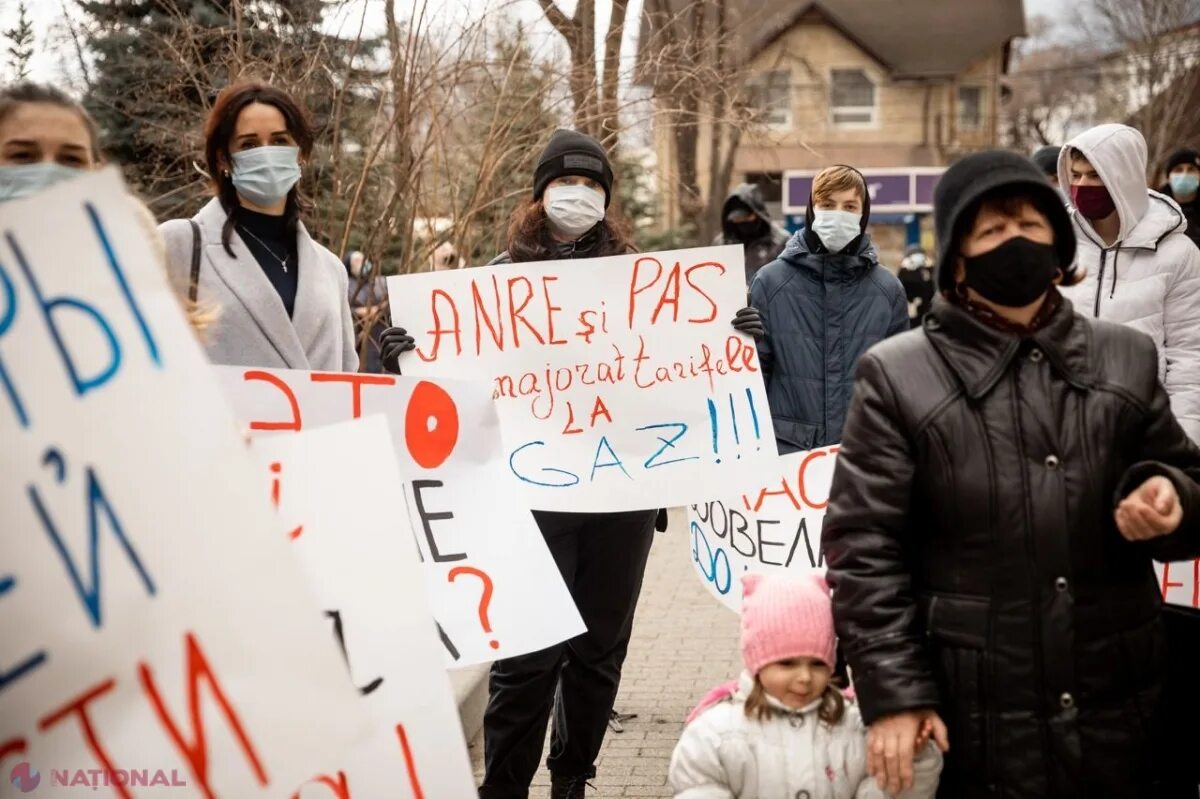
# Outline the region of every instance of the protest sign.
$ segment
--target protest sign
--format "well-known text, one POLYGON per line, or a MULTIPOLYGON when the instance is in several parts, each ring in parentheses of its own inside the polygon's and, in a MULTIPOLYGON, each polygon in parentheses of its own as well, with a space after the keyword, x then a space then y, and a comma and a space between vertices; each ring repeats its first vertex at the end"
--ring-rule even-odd
POLYGON ((1154 563, 1164 603, 1196 609, 1200 609, 1200 558, 1194 560, 1164 564, 1154 563))
POLYGON ((376 415, 296 434, 255 439, 253 449, 261 460, 262 485, 274 495, 289 521, 279 526, 279 534, 290 539, 335 638, 341 642, 352 678, 377 725, 373 742, 350 753, 337 771, 321 775, 301 790, 301 799, 322 799, 332 794, 342 799, 382 797, 465 799, 477 797, 452 689, 443 662, 443 652, 429 604, 416 546, 404 517, 378 498, 394 493, 402 481, 385 416, 376 415))
MULTIPOLYGON (((515 493, 511 476, 505 471, 495 408, 481 385, 439 382, 391 376, 214 367, 238 416, 255 436, 301 431, 378 413, 389 419, 392 446, 403 479, 386 492, 371 496, 330 497, 331 501, 372 502, 394 514, 414 535, 432 605, 450 665, 464 666, 539 650, 581 633, 585 628, 532 516, 515 493)), ((289 475, 284 468, 276 475, 279 495, 287 495, 289 475)), ((295 534, 302 522, 285 509, 286 528, 295 534)), ((357 475, 361 464, 351 458, 340 466, 357 475)))
POLYGON ((258 470, 235 425, 115 170, 70 180, 29 200, 0 204, 0 516, 0 774, 0 785, 43 796, 75 795, 86 786, 114 797, 276 797, 289 795, 317 769, 331 768, 370 728, 334 642, 257 481, 258 470))
MULTIPOLYGON (((776 474, 765 474, 761 468, 744 492, 735 491, 714 500, 688 507, 689 534, 687 544, 697 574, 715 597, 732 610, 739 611, 741 599, 740 575, 747 572, 825 569, 820 550, 820 534, 828 499, 838 446, 779 457, 776 474)), ((1200 558, 1193 561, 1154 565, 1165 603, 1200 609, 1200 558)))
POLYGON ((741 482, 747 490, 727 494, 718 499, 690 506, 688 510, 689 532, 687 545, 698 576, 716 598, 735 612, 741 608, 741 576, 746 573, 803 572, 825 568, 820 546, 820 534, 829 496, 838 446, 780 456, 771 468, 759 468, 755 479, 741 482))
POLYGON ((730 246, 407 275, 388 279, 394 321, 414 334, 418 347, 401 361, 404 374, 486 380, 498 404, 506 448, 505 463, 526 490, 531 507, 549 510, 595 512, 635 510, 690 504, 720 491, 739 464, 776 454, 774 437, 754 342, 730 327, 736 311, 746 304, 742 247, 730 246))

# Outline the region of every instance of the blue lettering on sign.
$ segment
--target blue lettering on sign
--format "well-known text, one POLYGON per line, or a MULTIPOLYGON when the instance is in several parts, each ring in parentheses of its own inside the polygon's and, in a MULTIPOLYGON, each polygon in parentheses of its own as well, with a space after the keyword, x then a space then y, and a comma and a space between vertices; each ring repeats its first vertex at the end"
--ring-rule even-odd
POLYGON ((669 449, 675 449, 676 443, 688 432, 688 425, 684 423, 663 423, 637 428, 638 432, 666 428, 677 428, 676 434, 670 438, 657 437, 662 446, 645 461, 644 468, 649 469, 692 460, 699 460, 699 456, 695 456, 680 458, 658 462, 658 458, 669 449))
MULTIPOLYGON (((27 492, 40 520, 65 567, 75 589, 94 627, 102 626, 100 563, 99 558, 99 514, 102 510, 115 536, 137 572, 148 594, 153 596, 157 593, 154 583, 125 533, 118 517, 100 485, 92 468, 86 469, 88 512, 88 548, 90 584, 85 584, 57 528, 46 509, 36 487, 28 485, 27 492)), ((60 485, 65 481, 66 469, 62 454, 52 447, 43 457, 43 466, 54 465, 57 471, 56 480, 60 485)))
POLYGON ((85 208, 110 267, 126 301, 137 322, 147 347, 151 359, 156 366, 161 368, 162 363, 157 344, 151 332, 148 324, 135 298, 117 258, 106 231, 93 204, 86 203, 85 208))
POLYGON ((12 234, 6 234, 7 240, 28 283, 37 301, 53 340, 70 375, 76 394, 81 396, 94 389, 101 387, 118 372, 121 361, 121 347, 109 323, 95 307, 81 300, 71 297, 55 297, 47 300, 22 251, 12 234), (109 351, 109 364, 96 375, 82 378, 57 326, 53 314, 66 309, 76 310, 90 317, 107 340, 109 351))
POLYGON ((728 594, 732 586, 732 570, 727 553, 722 547, 718 547, 714 552, 700 526, 696 521, 692 521, 690 525, 693 546, 692 553, 693 559, 698 565, 702 575, 707 582, 712 583, 720 595, 728 594), (704 553, 699 552, 701 543, 704 548, 704 553))
MULTIPOLYGON (((0 263, 0 286, 5 296, 5 307, 4 314, 0 319, 0 337, 3 337, 11 326, 16 316, 16 293, 12 281, 4 267, 0 263)), ((15 386, 2 360, 0 360, 0 382, 2 382, 18 420, 22 427, 29 428, 29 419, 15 386)))
MULTIPOLYGON (((43 650, 35 653, 26 658, 14 667, 8 670, 0 670, 0 691, 4 691, 5 687, 15 682, 46 662, 47 658, 47 653, 43 650)), ((0 576, 0 599, 16 587, 16 577, 10 576, 0 576)))
POLYGON ((606 436, 602 436, 598 445, 593 462, 590 480, 594 481, 598 469, 605 468, 618 467, 626 477, 632 479, 626 470, 621 460, 616 454, 609 442, 606 436), (611 463, 600 463, 601 453, 606 449, 612 459, 611 463))
POLYGON ((527 476, 517 469, 516 462, 517 456, 527 449, 534 447, 545 447, 545 441, 533 441, 519 447, 510 454, 509 463, 510 469, 514 475, 524 482, 544 487, 563 488, 577 485, 580 481, 578 475, 565 470, 547 467, 543 467, 541 471, 548 474, 559 474, 568 478, 568 482, 558 483, 550 483, 539 481, 527 476))

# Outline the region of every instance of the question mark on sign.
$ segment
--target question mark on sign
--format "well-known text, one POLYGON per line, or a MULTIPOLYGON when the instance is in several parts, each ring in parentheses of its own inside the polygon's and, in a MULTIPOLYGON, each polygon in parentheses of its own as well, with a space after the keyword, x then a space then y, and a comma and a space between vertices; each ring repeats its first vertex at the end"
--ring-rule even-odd
MULTIPOLYGON (((454 583, 457 577, 463 574, 468 574, 479 578, 483 584, 483 592, 479 604, 479 618, 483 631, 490 634, 492 630, 488 616, 488 611, 494 588, 492 580, 485 572, 476 568, 463 566, 451 569, 448 575, 449 582, 454 583)), ((493 639, 488 642, 492 649, 498 649, 500 645, 498 641, 493 639)))

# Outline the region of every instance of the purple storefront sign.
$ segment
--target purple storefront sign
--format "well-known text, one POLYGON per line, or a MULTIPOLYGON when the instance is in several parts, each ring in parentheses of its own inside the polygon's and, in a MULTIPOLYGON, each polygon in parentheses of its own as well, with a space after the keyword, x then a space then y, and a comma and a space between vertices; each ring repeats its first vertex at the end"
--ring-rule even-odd
MULTIPOLYGON (((867 184, 873 213, 926 213, 932 210, 933 191, 941 177, 944 167, 914 167, 910 168, 862 169, 867 184)), ((784 196, 785 200, 784 213, 790 215, 804 213, 809 200, 815 171, 789 171, 784 174, 785 188, 784 196)))

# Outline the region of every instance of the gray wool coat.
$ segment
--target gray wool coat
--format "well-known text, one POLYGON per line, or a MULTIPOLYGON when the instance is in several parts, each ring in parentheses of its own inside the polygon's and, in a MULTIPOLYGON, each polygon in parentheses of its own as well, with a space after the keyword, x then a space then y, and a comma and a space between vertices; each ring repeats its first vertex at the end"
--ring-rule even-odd
MULTIPOLYGON (((200 229, 201 249, 198 304, 202 310, 214 310, 216 319, 204 332, 204 345, 211 363, 266 368, 353 372, 358 370, 353 323, 348 301, 348 278, 343 264, 333 253, 313 240, 301 223, 298 235, 299 278, 293 317, 289 317, 277 292, 235 230, 229 242, 236 257, 231 258, 221 243, 221 234, 227 215, 215 197, 193 217, 200 229)), ((169 278, 180 296, 187 296, 192 263, 193 231, 187 219, 177 219, 165 222, 159 228, 165 240, 169 278)))

